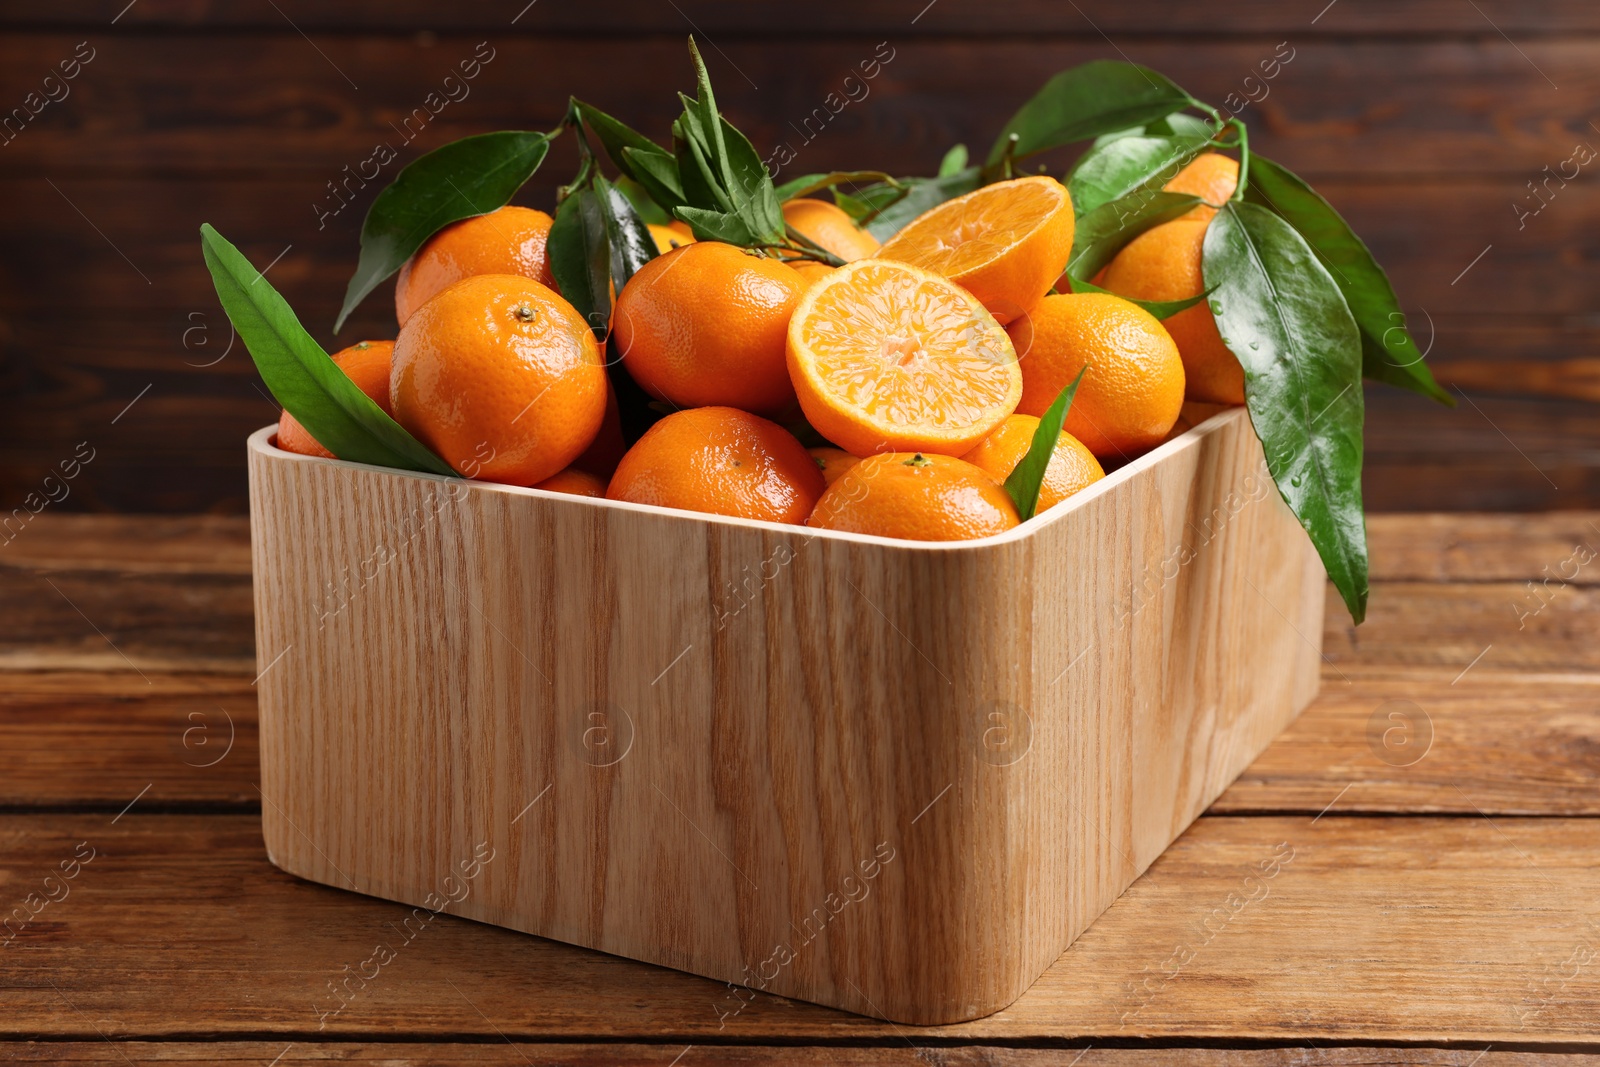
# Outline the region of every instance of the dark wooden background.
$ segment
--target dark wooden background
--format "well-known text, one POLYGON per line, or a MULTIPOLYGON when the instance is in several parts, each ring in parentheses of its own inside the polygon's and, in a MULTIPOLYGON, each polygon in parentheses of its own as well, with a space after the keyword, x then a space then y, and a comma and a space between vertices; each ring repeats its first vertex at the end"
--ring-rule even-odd
MULTIPOLYGON (((277 415, 220 311, 199 253, 197 227, 209 220, 253 258, 324 343, 356 255, 360 219, 379 185, 418 154, 462 135, 501 128, 550 128, 573 92, 661 137, 691 76, 683 39, 697 32, 726 112, 764 148, 789 139, 799 154, 787 172, 867 167, 926 174, 955 141, 983 150, 1010 112, 1054 71, 1092 58, 1125 57, 1157 68, 1218 105, 1286 41, 1295 54, 1248 111, 1253 146, 1301 172, 1344 212, 1389 270, 1438 377, 1465 398, 1454 412, 1381 386, 1368 388, 1367 499, 1373 510, 1600 507, 1600 268, 1600 158, 1546 192, 1547 207, 1520 223, 1513 204, 1537 205, 1528 189, 1600 134, 1600 6, 1589 0, 1240 0, 1219 5, 1138 0, 830 0, 794 5, 728 0, 485 0, 475 3, 153 0, 53 3, 0 3, 0 111, 15 108, 86 41, 94 59, 0 150, 0 509, 17 507, 62 461, 89 454, 59 509, 240 512, 245 507, 244 436, 277 415), (850 105, 807 145, 793 129, 882 41, 894 52, 865 100, 850 105), (400 153, 375 184, 318 230, 330 183, 383 142, 400 153), (495 56, 409 145, 397 128, 485 40, 495 56)), ((561 147, 519 200, 543 207, 574 168, 570 146, 561 147)), ((394 335, 387 286, 356 317, 339 340, 394 335)))

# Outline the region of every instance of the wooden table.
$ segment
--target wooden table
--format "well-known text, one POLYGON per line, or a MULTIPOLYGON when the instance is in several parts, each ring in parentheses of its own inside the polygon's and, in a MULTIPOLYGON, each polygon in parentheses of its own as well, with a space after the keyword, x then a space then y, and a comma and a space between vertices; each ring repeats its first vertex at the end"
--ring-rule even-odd
POLYGON ((25 1061, 291 1063, 327 1059, 441 1063, 1149 1063, 1600 1062, 1600 614, 1600 514, 1377 516, 1370 521, 1374 568, 1371 619, 1357 631, 1329 596, 1322 697, 1011 1009, 965 1025, 916 1030, 760 994, 730 1017, 721 984, 441 915, 408 941, 397 929, 408 908, 297 880, 269 865, 260 840, 248 538, 242 519, 63 517, 45 513, 0 548, 0 920, 0 1057, 25 1061), (395 946, 390 962, 341 1001, 331 993, 382 944, 395 946), (1243 880, 1276 856, 1278 871, 1261 894, 1243 880))

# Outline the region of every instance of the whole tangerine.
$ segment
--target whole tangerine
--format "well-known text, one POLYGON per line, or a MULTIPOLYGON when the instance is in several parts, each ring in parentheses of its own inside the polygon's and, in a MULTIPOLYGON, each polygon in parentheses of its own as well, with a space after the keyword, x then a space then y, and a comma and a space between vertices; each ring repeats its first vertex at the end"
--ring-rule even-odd
POLYGON ((397 321, 403 326, 415 311, 435 295, 464 278, 487 274, 514 274, 531 278, 554 290, 557 286, 549 265, 546 246, 553 220, 546 212, 512 205, 453 223, 432 236, 400 269, 395 292, 397 321))
POLYGON ((741 518, 793 524, 803 523, 826 486, 816 462, 793 435, 771 421, 735 408, 713 406, 675 412, 655 423, 624 456, 606 491, 609 499, 741 518))
POLYGON ((843 473, 822 495, 806 524, 815 528, 911 540, 940 541, 972 539, 1002 533, 1020 524, 1013 500, 1001 486, 975 465, 954 457, 917 453, 882 453, 862 460, 843 473))
POLYGON ((465 477, 525 486, 537 484, 569 466, 593 441, 604 417, 607 397, 606 374, 594 335, 574 308, 548 287, 520 275, 477 275, 456 283, 423 305, 401 329, 395 347, 391 385, 396 420, 465 477))
POLYGON ((649 395, 682 408, 728 406, 761 413, 780 412, 796 398, 784 361, 788 321, 806 286, 794 270, 779 260, 760 256, 722 242, 697 241, 651 260, 632 276, 618 297, 613 318, 615 336, 627 371, 649 395))

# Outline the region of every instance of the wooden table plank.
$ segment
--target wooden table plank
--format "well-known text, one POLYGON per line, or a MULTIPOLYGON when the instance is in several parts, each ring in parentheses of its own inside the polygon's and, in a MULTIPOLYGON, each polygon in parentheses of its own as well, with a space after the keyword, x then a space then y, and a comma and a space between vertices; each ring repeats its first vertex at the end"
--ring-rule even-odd
POLYGON ((1488 581, 1569 580, 1582 584, 1600 584, 1600 511, 1567 511, 1542 514, 1452 513, 1369 515, 1368 532, 1372 579, 1378 581, 1484 582, 1488 581), (1589 552, 1595 557, 1586 565, 1589 552))
POLYGON ((1600 820, 1451 817, 1205 817, 1186 834, 1012 1007, 990 1018, 950 1027, 911 1029, 760 994, 734 1014, 725 985, 465 921, 439 916, 405 942, 404 907, 296 880, 267 864, 254 817, 140 815, 136 809, 115 823, 105 815, 0 816, 0 879, 7 909, 20 905, 60 863, 95 850, 59 902, 47 904, 0 954, 5 1004, 0 1033, 17 1037, 118 1038, 213 1034, 376 1037, 401 1025, 408 1035, 492 1039, 770 1042, 933 1040, 949 1042, 1082 1041, 1452 1042, 1599 1051, 1600 989, 1589 962, 1600 943, 1600 820), (381 943, 393 956, 341 1003, 330 987, 362 969, 381 943))
POLYGON ((0 672, 0 810, 83 808, 116 811, 143 790, 146 808, 204 807, 247 812, 259 810, 256 694, 246 675, 136 673, 124 672, 0 672))
MULTIPOLYGON (((1371 623, 1353 631, 1336 597, 1329 597, 1326 644, 1330 660, 1321 697, 1217 803, 1214 812, 1318 811, 1349 785, 1336 810, 1580 814, 1600 812, 1600 746, 1597 742, 1595 589, 1589 583, 1600 562, 1578 567, 1573 584, 1560 583, 1577 546, 1600 545, 1595 512, 1533 516, 1374 516, 1370 521, 1375 577, 1371 623), (1372 734, 1372 715, 1391 702, 1434 731, 1433 747, 1413 766, 1386 724, 1372 734), (1526 582, 1552 563, 1556 579, 1530 593, 1526 582)), ((0 553, 0 569, 19 614, 0 616, 0 663, 53 670, 0 670, 0 807, 95 807, 112 812, 149 784, 148 802, 168 808, 193 803, 256 811, 255 720, 247 522, 236 518, 134 518, 43 514, 0 553), (175 664, 226 668, 226 673, 162 670, 175 664), (216 760, 231 719, 236 748, 216 760)))
POLYGON ((1255 760, 1209 810, 1214 814, 1294 811, 1315 814, 1332 805, 1333 812, 1441 812, 1544 815, 1600 815, 1600 675, 1549 675, 1480 669, 1453 686, 1443 672, 1404 669, 1389 675, 1357 675, 1348 686, 1327 671, 1319 698, 1255 760))
MULTIPOLYGON (((44 513, 0 553, 0 665, 16 669, 177 669, 253 672, 253 614, 250 601, 247 526, 239 519, 166 520, 118 519, 44 513)), ((1357 631, 1330 597, 1327 653, 1337 666, 1429 665, 1460 670, 1490 642, 1503 650, 1483 665, 1586 670, 1595 667, 1592 586, 1600 572, 1600 516, 1590 511, 1543 516, 1374 516, 1369 520, 1374 580, 1371 620, 1357 631)))
POLYGON ((1296 1046, 1252 1049, 1055 1047, 1045 1049, 990 1045, 949 1047, 903 1042, 873 1046, 591 1044, 506 1042, 486 1043, 322 1043, 303 1041, 175 1042, 48 1042, 8 1045, 5 1050, 10 1062, 33 1064, 101 1064, 124 1067, 127 1062, 202 1063, 241 1067, 282 1067, 333 1062, 376 1063, 392 1067, 468 1064, 521 1067, 554 1063, 576 1067, 690 1067, 782 1064, 848 1067, 1095 1067, 1402 1067, 1598 1067, 1600 1055, 1441 1048, 1339 1047, 1296 1046))

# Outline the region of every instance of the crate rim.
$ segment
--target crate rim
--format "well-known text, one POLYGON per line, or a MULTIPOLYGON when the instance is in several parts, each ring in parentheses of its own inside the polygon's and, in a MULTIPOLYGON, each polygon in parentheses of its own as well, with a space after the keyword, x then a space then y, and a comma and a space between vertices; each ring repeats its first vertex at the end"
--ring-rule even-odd
POLYGON ((652 515, 680 522, 700 522, 772 533, 802 536, 807 542, 816 539, 899 548, 903 550, 942 553, 978 551, 1025 540, 1126 481, 1189 448, 1235 419, 1249 417, 1244 405, 1218 411, 1190 429, 1139 456, 1057 506, 1039 514, 1004 533, 960 541, 919 541, 812 528, 802 525, 756 520, 562 493, 500 483, 459 478, 345 460, 305 455, 282 450, 272 442, 279 425, 274 422, 251 433, 246 448, 274 460, 319 464, 439 483, 459 483, 469 485, 473 491, 562 500, 575 506, 618 510, 652 515))

